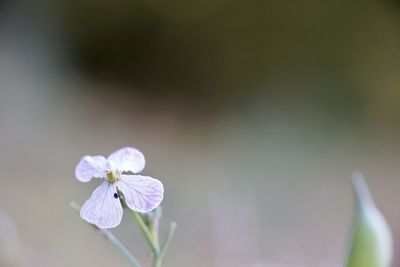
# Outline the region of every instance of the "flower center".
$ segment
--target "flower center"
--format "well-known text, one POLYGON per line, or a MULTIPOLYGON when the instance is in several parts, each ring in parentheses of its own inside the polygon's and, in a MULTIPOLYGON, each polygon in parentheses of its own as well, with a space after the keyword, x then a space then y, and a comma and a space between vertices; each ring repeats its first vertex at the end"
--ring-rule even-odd
POLYGON ((119 174, 114 170, 108 170, 107 172, 108 182, 110 183, 114 183, 119 180, 119 174))

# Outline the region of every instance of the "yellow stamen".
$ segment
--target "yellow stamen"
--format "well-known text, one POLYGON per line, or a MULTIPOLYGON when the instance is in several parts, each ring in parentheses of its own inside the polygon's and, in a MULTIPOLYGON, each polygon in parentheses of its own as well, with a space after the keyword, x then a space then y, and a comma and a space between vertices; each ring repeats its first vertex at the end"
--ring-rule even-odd
POLYGON ((115 183, 119 178, 119 177, 115 170, 109 170, 111 171, 107 171, 107 175, 109 183, 115 183))

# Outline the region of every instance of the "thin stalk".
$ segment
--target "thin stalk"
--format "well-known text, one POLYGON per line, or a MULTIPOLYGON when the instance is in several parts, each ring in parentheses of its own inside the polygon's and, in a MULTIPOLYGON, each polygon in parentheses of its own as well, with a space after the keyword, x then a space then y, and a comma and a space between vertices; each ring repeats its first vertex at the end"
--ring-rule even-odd
POLYGON ((176 222, 172 222, 170 225, 169 229, 162 243, 160 248, 160 252, 158 256, 160 263, 162 261, 166 253, 166 251, 171 241, 176 229, 177 225, 177 223, 176 222))
POLYGON ((152 236, 152 238, 156 244, 159 244, 159 233, 158 231, 159 227, 158 225, 159 221, 151 220, 153 221, 150 221, 148 228, 152 236))
POLYGON ((153 255, 153 262, 152 267, 161 267, 162 262, 169 244, 175 232, 177 225, 174 221, 173 223, 171 223, 170 227, 162 243, 158 254, 153 255))
POLYGON ((159 252, 159 246, 157 242, 156 244, 156 240, 154 240, 152 235, 148 228, 144 222, 141 216, 137 212, 133 211, 132 210, 132 215, 134 219, 138 225, 151 249, 153 253, 153 258, 158 256, 159 252))
POLYGON ((153 259, 152 267, 161 267, 162 259, 157 255, 158 256, 154 256, 153 259))
MULTIPOLYGON (((99 231, 108 240, 128 261, 133 267, 141 267, 141 266, 138 262, 125 246, 108 230, 99 228, 93 225, 95 229, 99 231)), ((79 213, 81 207, 76 202, 72 201, 69 203, 72 209, 78 213, 79 213)))

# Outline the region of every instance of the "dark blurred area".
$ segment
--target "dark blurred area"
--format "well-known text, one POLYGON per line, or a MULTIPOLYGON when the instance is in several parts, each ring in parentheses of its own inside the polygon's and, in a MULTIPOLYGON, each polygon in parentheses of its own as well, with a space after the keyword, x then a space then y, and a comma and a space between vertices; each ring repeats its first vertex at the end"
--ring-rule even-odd
MULTIPOLYGON (((129 266, 121 256, 78 217, 67 205, 71 198, 82 204, 89 196, 96 183, 81 184, 74 179, 73 171, 81 156, 88 154, 107 154, 123 146, 135 146, 145 153, 148 164, 144 173, 161 179, 166 187, 163 223, 177 220, 179 227, 164 266, 328 267, 341 265, 344 259, 353 206, 350 183, 350 173, 356 169, 364 173, 379 207, 387 217, 395 238, 395 262, 392 266, 398 266, 400 219, 398 206, 400 185, 400 1, 339 1, 137 0, 57 0, 20 1, 0 1, 0 152, 1 183, 0 192, 0 238, 0 266, 129 266)), ((123 224, 114 231, 142 262, 149 261, 143 241, 129 216, 125 216, 123 224)))
POLYGON ((367 105, 369 101, 379 101, 375 94, 389 102, 399 99, 396 81, 399 68, 399 35, 398 31, 399 7, 390 1, 366 1, 362 3, 343 1, 298 1, 291 3, 279 1, 230 1, 226 0, 212 1, 117 1, 65 1, 57 5, 61 24, 67 37, 67 44, 78 68, 103 80, 118 82, 147 94, 154 94, 199 104, 204 111, 214 107, 228 106, 234 108, 253 104, 253 100, 263 98, 267 101, 276 95, 302 95, 305 90, 312 98, 313 102, 329 102, 333 97, 338 100, 327 104, 339 108, 347 98, 358 100, 360 105, 367 105), (279 88, 279 83, 285 83, 285 88, 279 88), (298 84, 305 88, 299 89, 298 84))

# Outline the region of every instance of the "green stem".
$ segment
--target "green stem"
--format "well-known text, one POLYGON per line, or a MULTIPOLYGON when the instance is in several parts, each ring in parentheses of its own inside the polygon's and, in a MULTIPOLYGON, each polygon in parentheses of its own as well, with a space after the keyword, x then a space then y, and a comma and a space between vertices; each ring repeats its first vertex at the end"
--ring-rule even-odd
POLYGON ((162 259, 160 257, 156 256, 152 258, 154 259, 153 260, 152 267, 161 267, 162 259))
MULTIPOLYGON (((133 267, 141 267, 141 266, 138 262, 125 246, 108 230, 106 229, 102 229, 95 226, 94 226, 97 230, 105 236, 107 240, 109 240, 112 245, 124 256, 133 267)), ((79 213, 81 207, 76 202, 72 201, 69 203, 72 209, 79 213)))
POLYGON ((146 225, 143 219, 139 213, 132 211, 132 215, 134 219, 138 225, 151 249, 153 253, 153 258, 152 267, 161 267, 162 261, 165 255, 167 249, 176 229, 177 225, 175 222, 171 223, 170 227, 161 245, 159 245, 158 232, 158 227, 150 227, 151 229, 146 225))
POLYGON ((152 238, 156 244, 159 244, 159 235, 158 231, 159 227, 158 225, 158 221, 151 221, 149 224, 148 228, 152 236, 152 238))
POLYGON ((166 253, 166 251, 171 241, 176 229, 177 225, 177 223, 176 222, 172 222, 170 225, 169 229, 161 245, 160 252, 158 256, 160 263, 162 261, 166 253))
POLYGON ((161 264, 165 255, 166 251, 173 236, 176 229, 177 225, 175 222, 171 223, 171 224, 167 234, 163 241, 160 248, 159 253, 153 256, 153 262, 152 267, 161 267, 161 264))
POLYGON ((153 258, 157 257, 159 253, 159 246, 153 238, 151 233, 146 225, 143 220, 139 213, 132 211, 132 215, 134 219, 138 225, 151 249, 153 253, 153 258))

